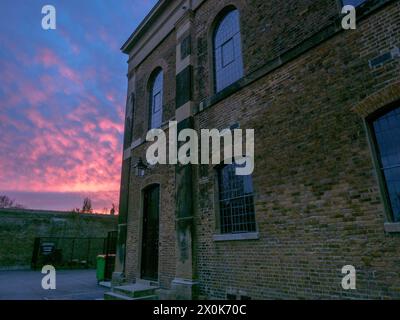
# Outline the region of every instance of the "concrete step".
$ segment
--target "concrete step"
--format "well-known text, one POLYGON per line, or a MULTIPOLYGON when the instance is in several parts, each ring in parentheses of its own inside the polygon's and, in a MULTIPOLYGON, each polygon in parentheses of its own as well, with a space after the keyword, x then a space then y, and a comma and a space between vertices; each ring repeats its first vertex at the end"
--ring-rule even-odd
POLYGON ((159 297, 156 295, 150 295, 152 296, 148 296, 134 299, 132 300, 153 300, 151 301, 155 300, 159 300, 159 297))
POLYGON ((137 298, 141 298, 145 297, 154 296, 156 295, 155 291, 159 288, 158 287, 152 286, 150 286, 146 284, 138 283, 134 283, 136 284, 122 286, 114 287, 111 291, 120 295, 124 295, 128 297, 136 299, 137 298))
POLYGON ((104 294, 104 300, 114 300, 112 301, 121 300, 134 300, 134 299, 124 295, 119 294, 112 292, 107 292, 105 293, 104 294))
POLYGON ((99 286, 106 288, 112 289, 111 288, 111 282, 103 281, 101 282, 99 282, 99 286))
POLYGON ((159 287, 159 284, 157 282, 148 280, 138 279, 136 280, 136 284, 147 285, 145 286, 155 287, 159 287))
POLYGON ((129 301, 133 301, 152 300, 158 300, 158 296, 154 295, 141 297, 137 298, 133 298, 122 294, 120 294, 113 292, 106 292, 104 295, 104 300, 113 301, 120 301, 124 300, 129 301))

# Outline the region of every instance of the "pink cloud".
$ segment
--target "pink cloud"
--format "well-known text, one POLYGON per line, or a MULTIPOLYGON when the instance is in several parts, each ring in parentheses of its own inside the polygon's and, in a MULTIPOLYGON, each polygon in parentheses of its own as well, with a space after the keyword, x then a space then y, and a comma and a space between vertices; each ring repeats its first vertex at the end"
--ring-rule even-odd
POLYGON ((115 98, 113 94, 111 93, 107 93, 106 96, 107 100, 111 102, 115 102, 115 98))
MULTIPOLYGON (((122 144, 122 138, 124 122, 125 91, 124 84, 116 75, 116 71, 105 63, 88 63, 80 58, 81 49, 65 31, 60 29, 62 37, 68 45, 69 52, 55 51, 56 47, 40 48, 33 46, 28 56, 18 45, 10 45, 7 51, 12 52, 15 59, 0 61, 1 78, 0 121, 0 147, 8 156, 0 156, 0 190, 68 193, 90 194, 94 201, 118 202, 120 179, 122 144), (78 63, 87 67, 81 69, 77 67, 78 63), (7 113, 2 112, 7 109, 7 113)), ((101 28, 93 41, 101 41, 113 50, 118 49, 119 45, 108 29, 101 28)), ((85 50, 83 57, 89 53, 85 50)), ((123 77, 123 69, 119 74, 123 77)), ((99 57, 94 55, 89 58, 99 57)))
POLYGON ((78 86, 82 86, 82 81, 80 77, 78 72, 75 71, 66 64, 61 58, 57 56, 55 52, 47 48, 39 49, 34 61, 35 61, 45 67, 45 68, 56 67, 61 76, 62 76, 78 86))
POLYGON ((119 133, 123 133, 124 127, 125 126, 121 123, 114 122, 108 119, 103 119, 101 120, 100 121, 99 126, 103 131, 114 130, 115 130, 119 133))
POLYGON ((45 49, 40 49, 36 56, 34 60, 38 63, 39 63, 48 68, 56 65, 60 65, 61 63, 60 59, 57 56, 53 51, 47 48, 43 48, 45 49))

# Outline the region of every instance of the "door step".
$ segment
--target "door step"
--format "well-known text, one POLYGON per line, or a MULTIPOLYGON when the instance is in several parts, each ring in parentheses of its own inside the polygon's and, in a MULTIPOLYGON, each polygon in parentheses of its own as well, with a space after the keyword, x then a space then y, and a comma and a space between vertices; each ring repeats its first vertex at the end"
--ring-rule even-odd
POLYGON ((158 297, 154 295, 150 296, 143 297, 137 298, 132 298, 128 296, 121 294, 120 294, 113 292, 106 292, 104 295, 104 300, 113 301, 124 301, 122 300, 130 301, 149 300, 158 300, 158 297))
POLYGON ((136 282, 136 284, 139 284, 151 287, 157 287, 157 288, 159 287, 159 283, 155 281, 139 279, 137 279, 136 282))
POLYGON ((156 291, 160 287, 156 286, 152 286, 147 282, 140 281, 134 284, 114 287, 113 286, 112 291, 105 294, 105 299, 110 300, 157 300, 158 298, 156 291))

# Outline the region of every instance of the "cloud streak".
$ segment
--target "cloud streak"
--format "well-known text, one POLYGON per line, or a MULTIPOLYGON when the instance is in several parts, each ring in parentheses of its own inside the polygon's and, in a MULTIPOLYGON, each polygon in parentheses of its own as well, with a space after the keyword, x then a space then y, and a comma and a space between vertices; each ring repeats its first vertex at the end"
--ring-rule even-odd
POLYGON ((117 5, 109 1, 89 0, 82 3, 71 1, 53 1, 57 11, 58 29, 54 31, 45 31, 40 28, 40 17, 41 2, 35 0, 28 2, 18 0, 0 2, 0 12, 8 12, 0 23, 1 33, 0 63, 0 194, 10 194, 29 208, 67 210, 80 206, 82 198, 89 194, 93 199, 94 206, 100 211, 118 201, 122 147, 123 122, 126 88, 126 57, 119 52, 119 47, 157 1, 121 0, 117 5), (10 25, 19 26, 13 29, 10 25))

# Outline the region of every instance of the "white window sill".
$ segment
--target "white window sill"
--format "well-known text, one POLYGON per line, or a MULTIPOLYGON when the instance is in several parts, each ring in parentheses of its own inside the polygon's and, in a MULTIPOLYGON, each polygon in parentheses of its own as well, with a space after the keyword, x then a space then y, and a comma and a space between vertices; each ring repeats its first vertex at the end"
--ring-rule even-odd
POLYGON ((228 234, 217 234, 213 236, 213 240, 216 242, 229 241, 234 241, 253 240, 257 240, 260 238, 258 232, 253 232, 255 233, 248 233, 228 234))
POLYGON ((400 233, 400 223, 385 223, 384 226, 385 232, 390 233, 400 233))

